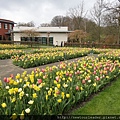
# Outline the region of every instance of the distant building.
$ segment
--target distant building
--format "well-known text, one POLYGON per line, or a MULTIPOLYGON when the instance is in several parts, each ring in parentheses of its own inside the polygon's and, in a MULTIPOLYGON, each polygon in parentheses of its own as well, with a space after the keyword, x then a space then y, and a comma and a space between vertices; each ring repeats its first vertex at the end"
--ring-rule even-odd
POLYGON ((0 17, 0 40, 11 40, 11 32, 13 29, 15 23, 14 22, 10 20, 2 19, 0 17))
POLYGON ((18 27, 14 27, 13 30, 14 41, 35 41, 39 42, 44 45, 48 45, 46 44, 57 46, 64 46, 64 43, 67 42, 68 36, 68 27, 26 27, 16 26, 18 27), (27 34, 24 31, 26 30, 33 30, 37 33, 41 33, 37 36, 34 36, 30 37, 30 35, 27 36, 22 34, 27 34))

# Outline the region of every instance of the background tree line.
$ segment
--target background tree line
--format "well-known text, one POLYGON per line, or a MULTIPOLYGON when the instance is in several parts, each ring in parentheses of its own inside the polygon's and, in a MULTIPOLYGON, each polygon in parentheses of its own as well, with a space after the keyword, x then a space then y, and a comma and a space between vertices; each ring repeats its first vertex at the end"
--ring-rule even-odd
MULTIPOLYGON (((43 23, 39 25, 42 27, 47 27, 51 26, 53 27, 64 26, 68 26, 68 31, 74 31, 70 33, 69 36, 69 42, 81 42, 79 43, 88 42, 104 43, 115 44, 120 44, 120 0, 116 0, 112 2, 106 2, 106 0, 96 0, 96 2, 93 7, 90 11, 85 10, 85 8, 84 1, 83 1, 77 6, 73 8, 71 8, 67 11, 66 16, 58 15, 54 17, 53 18, 50 23, 43 23)), ((35 25, 33 21, 32 21, 28 23, 18 23, 17 26, 30 26, 34 27, 35 25)))

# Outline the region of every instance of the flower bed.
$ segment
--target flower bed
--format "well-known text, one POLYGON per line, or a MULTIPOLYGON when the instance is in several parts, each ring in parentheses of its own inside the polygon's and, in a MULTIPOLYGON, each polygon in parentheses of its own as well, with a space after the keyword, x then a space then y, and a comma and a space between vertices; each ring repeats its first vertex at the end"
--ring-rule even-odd
POLYGON ((118 60, 113 62, 112 60, 102 59, 101 60, 90 57, 90 58, 86 57, 81 60, 70 62, 72 63, 63 62, 62 61, 60 65, 51 67, 46 67, 46 69, 36 69, 29 74, 25 71, 21 74, 17 74, 15 77, 12 75, 8 78, 4 78, 4 82, 7 83, 5 87, 1 86, 0 97, 0 105, 1 103, 0 110, 0 114, 3 115, 13 115, 14 118, 15 116, 16 115, 23 115, 20 117, 24 117, 24 115, 56 115, 61 114, 71 108, 71 106, 72 106, 79 101, 83 101, 90 95, 95 92, 99 91, 103 86, 111 81, 115 77, 119 75, 120 73, 120 64, 118 60))
POLYGON ((35 53, 44 53, 57 52, 71 51, 75 51, 73 50, 78 51, 83 51, 83 50, 88 52, 89 51, 92 49, 88 48, 74 48, 70 47, 72 48, 68 47, 55 47, 53 48, 48 48, 42 49, 44 48, 40 49, 42 48, 38 49, 36 49, 32 52, 35 53))
POLYGON ((71 50, 66 51, 62 52, 64 51, 53 52, 43 53, 29 54, 23 55, 19 57, 17 56, 12 57, 13 63, 15 65, 19 66, 23 68, 27 68, 34 67, 50 63, 55 63, 53 62, 61 61, 65 59, 67 60, 70 59, 79 57, 84 56, 86 56, 88 53, 89 52, 84 50, 78 51, 78 49, 73 49, 71 50))
POLYGON ((25 51, 20 50, 12 49, 14 50, 10 50, 4 49, 6 50, 0 50, 0 59, 7 59, 11 58, 11 56, 17 55, 15 56, 20 56, 26 53, 23 52, 25 51))
POLYGON ((120 49, 117 50, 112 50, 106 53, 101 54, 99 55, 99 59, 105 59, 103 58, 109 59, 115 61, 115 60, 119 60, 120 63, 120 49))
POLYGON ((21 49, 28 48, 28 45, 21 45, 9 44, 0 44, 0 50, 9 49, 21 49))

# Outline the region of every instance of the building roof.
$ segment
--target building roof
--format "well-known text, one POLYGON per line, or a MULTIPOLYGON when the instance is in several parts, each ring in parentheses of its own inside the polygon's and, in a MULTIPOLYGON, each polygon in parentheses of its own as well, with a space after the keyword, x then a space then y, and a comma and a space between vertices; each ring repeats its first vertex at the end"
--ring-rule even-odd
POLYGON ((16 33, 22 32, 26 30, 31 30, 42 33, 68 33, 69 31, 68 32, 68 27, 20 27, 18 26, 13 28, 13 32, 16 33))
POLYGON ((7 23, 16 24, 14 21, 3 19, 0 18, 0 22, 7 23))

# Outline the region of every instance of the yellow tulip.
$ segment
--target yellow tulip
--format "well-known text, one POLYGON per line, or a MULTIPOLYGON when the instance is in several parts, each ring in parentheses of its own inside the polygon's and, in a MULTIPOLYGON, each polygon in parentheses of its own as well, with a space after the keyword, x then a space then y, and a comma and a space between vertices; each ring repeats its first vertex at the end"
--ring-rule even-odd
POLYGON ((70 94, 66 94, 66 97, 69 98, 70 96, 70 94))
POLYGON ((62 99, 59 99, 57 100, 59 104, 60 103, 62 102, 62 99))
POLYGON ((60 88, 61 85, 59 84, 57 84, 57 88, 60 88))

